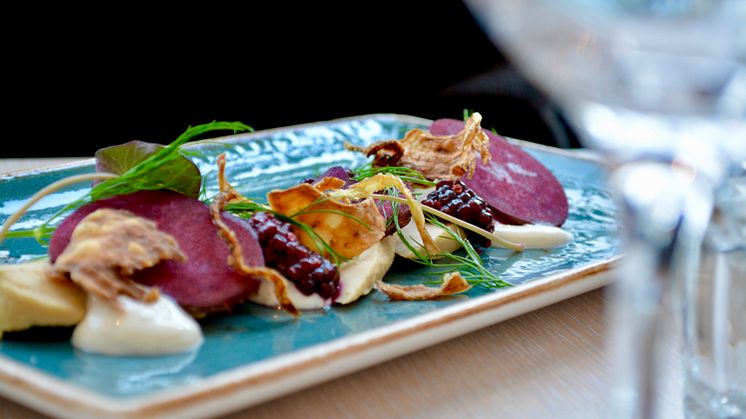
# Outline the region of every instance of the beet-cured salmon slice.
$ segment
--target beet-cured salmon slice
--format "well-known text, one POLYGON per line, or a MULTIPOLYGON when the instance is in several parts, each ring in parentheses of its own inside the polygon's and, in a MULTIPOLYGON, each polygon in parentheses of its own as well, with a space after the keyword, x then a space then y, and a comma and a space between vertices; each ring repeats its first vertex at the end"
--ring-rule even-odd
MULTIPOLYGON (((193 312, 206 312, 226 309, 244 300, 258 288, 259 280, 241 275, 232 269, 227 262, 229 247, 218 234, 217 228, 213 225, 207 205, 195 199, 171 191, 141 191, 135 193, 108 198, 85 205, 66 218, 56 230, 50 242, 49 253, 52 262, 65 249, 76 226, 84 217, 99 208, 123 209, 155 222, 159 230, 172 235, 187 258, 187 262, 165 261, 153 267, 136 273, 132 279, 145 285, 158 287, 164 293, 172 297, 181 305, 193 312)), ((260 246, 255 234, 245 221, 224 212, 223 220, 236 235, 241 245, 245 261, 249 266, 264 266, 264 260, 260 246)))
MULTIPOLYGON (((542 164, 520 148, 509 143, 501 137, 483 129, 490 139, 489 149, 492 157, 486 166, 478 159, 473 177, 466 176, 461 180, 487 202, 495 211, 495 217, 501 222, 511 224, 548 224, 558 226, 563 224, 568 214, 568 202, 563 188, 554 175, 542 164)), ((451 135, 459 133, 464 127, 464 122, 453 119, 439 119, 432 123, 428 131, 435 135, 451 135)))

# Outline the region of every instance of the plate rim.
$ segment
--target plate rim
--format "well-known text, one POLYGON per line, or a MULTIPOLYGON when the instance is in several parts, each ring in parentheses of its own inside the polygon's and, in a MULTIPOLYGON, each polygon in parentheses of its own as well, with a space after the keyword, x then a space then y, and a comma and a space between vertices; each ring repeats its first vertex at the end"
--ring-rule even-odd
MULTIPOLYGON (((244 133, 234 134, 187 142, 190 144, 200 144, 218 141, 230 142, 247 140, 269 134, 307 128, 324 124, 343 123, 362 119, 387 118, 397 119, 404 122, 426 125, 431 124, 433 120, 406 114, 390 113, 373 113, 333 119, 265 129, 244 133)), ((500 135, 511 143, 526 148, 539 150, 605 165, 605 161, 596 154, 591 152, 578 152, 584 149, 562 149, 529 141, 500 135)), ((87 157, 76 161, 49 165, 42 168, 32 169, 25 169, 14 171, 0 172, 0 180, 6 180, 18 177, 43 174, 60 170, 78 168, 96 163, 94 157, 87 157)))
MULTIPOLYGON (((176 388, 120 399, 93 392, 6 357, 0 353, 0 395, 41 412, 66 417, 147 417, 151 416, 190 417, 197 413, 213 415, 223 414, 254 405, 415 351, 603 286, 611 282, 611 277, 605 274, 617 265, 622 255, 612 257, 560 272, 496 293, 490 293, 385 326, 333 340, 250 364, 236 367, 176 388), (371 361, 349 365, 327 374, 306 377, 300 385, 271 389, 272 385, 297 375, 364 356, 385 347, 387 352, 371 361), (423 344, 403 343, 409 338, 436 332, 441 333, 423 344), (455 330, 456 326, 478 316, 487 317, 494 316, 455 330), (569 286, 575 288, 566 295, 557 297, 552 291, 567 290, 569 286), (247 398, 241 393, 253 390, 255 394, 247 398), (520 307, 512 311, 508 309, 511 303, 520 307), (536 298, 534 305, 526 302, 536 298)), ((195 141, 191 143, 244 141, 273 134, 322 125, 378 118, 391 118, 405 123, 430 124, 431 120, 410 115, 391 113, 375 113, 274 128, 195 141)), ((605 165, 601 158, 591 153, 583 153, 505 137, 512 143, 519 146, 605 165)), ((44 167, 0 174, 0 178, 9 179, 41 174, 90 165, 95 159, 88 159, 44 167)))
MULTIPOLYGON (((0 355, 0 393, 34 409, 66 417, 81 417, 85 415, 128 418, 157 416, 190 417, 198 410, 203 414, 217 415, 252 406, 328 380, 324 377, 307 380, 301 386, 237 401, 237 391, 266 387, 275 380, 286 379, 343 358, 372 352, 386 345, 394 345, 399 341, 430 331, 434 331, 479 314, 489 314, 513 303, 519 304, 530 298, 547 298, 537 306, 522 310, 513 311, 485 325, 494 324, 611 283, 611 277, 603 274, 615 267, 622 256, 618 255, 611 258, 561 272, 497 293, 491 293, 392 324, 295 351, 251 364, 240 366, 174 389, 162 390, 152 395, 142 395, 119 399, 95 393, 0 355), (564 297, 552 299, 552 292, 575 284, 579 291, 564 297), (224 406, 205 412, 200 402, 219 402, 224 406), (58 409, 71 409, 63 413, 58 409)), ((347 374, 481 328, 461 328, 457 333, 437 339, 424 345, 398 348, 381 359, 342 370, 334 377, 347 374)))

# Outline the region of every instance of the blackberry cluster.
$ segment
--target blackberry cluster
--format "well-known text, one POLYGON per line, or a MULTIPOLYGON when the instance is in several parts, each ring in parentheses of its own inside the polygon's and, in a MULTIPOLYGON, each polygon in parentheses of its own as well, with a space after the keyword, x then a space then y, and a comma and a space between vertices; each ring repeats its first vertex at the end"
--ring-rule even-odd
POLYGON ((279 220, 270 214, 262 212, 258 212, 248 220, 251 226, 257 233, 267 266, 275 269, 295 284, 298 289, 305 295, 317 294, 326 299, 339 296, 339 273, 335 265, 330 262, 300 243, 297 236, 293 232, 290 224, 279 220))
MULTIPOLYGON (((495 223, 493 213, 490 207, 467 186, 462 181, 455 181, 445 180, 437 183, 435 190, 427 195, 422 204, 441 211, 445 213, 488 231, 492 231, 495 223)), ((490 245, 490 240, 471 232, 467 232, 467 239, 473 243, 486 247, 490 245)))

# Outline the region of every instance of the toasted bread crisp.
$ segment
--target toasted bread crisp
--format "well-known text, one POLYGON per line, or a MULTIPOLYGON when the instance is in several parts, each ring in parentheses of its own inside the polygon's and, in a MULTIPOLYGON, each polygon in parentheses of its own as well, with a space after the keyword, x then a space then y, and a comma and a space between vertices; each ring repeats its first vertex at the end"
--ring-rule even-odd
POLYGON ((373 165, 378 166, 401 166, 415 169, 429 179, 458 179, 465 176, 471 177, 476 167, 476 155, 480 156, 485 164, 491 159, 489 148, 489 138, 482 130, 480 126, 482 117, 479 113, 475 113, 466 121, 463 131, 453 135, 434 135, 427 130, 415 129, 408 131, 402 140, 386 140, 375 143, 367 147, 361 147, 345 144, 347 149, 364 153, 368 156, 374 156, 373 165))
POLYGON ((76 227, 72 234, 70 242, 47 272, 51 278, 62 278, 67 277, 86 291, 113 303, 120 294, 145 302, 155 302, 158 298, 158 289, 144 289, 129 278, 137 271, 154 266, 164 260, 186 261, 186 257, 181 251, 176 240, 170 235, 159 230, 155 223, 124 210, 99 209, 85 217, 76 227))

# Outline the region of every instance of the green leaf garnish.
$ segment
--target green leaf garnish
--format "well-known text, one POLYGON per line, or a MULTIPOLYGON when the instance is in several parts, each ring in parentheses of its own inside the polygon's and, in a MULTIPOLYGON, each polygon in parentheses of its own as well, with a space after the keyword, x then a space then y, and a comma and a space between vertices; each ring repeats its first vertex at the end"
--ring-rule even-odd
MULTIPOLYGON (((123 173, 117 178, 105 181, 95 186, 90 193, 91 200, 97 200, 112 196, 126 194, 144 190, 152 190, 169 189, 176 186, 173 182, 173 176, 181 177, 183 173, 188 173, 189 167, 181 163, 185 158, 182 154, 180 148, 186 142, 198 136, 212 131, 225 130, 230 130, 234 132, 251 131, 251 127, 240 122, 213 122, 211 123, 190 127, 174 141, 165 147, 148 156, 123 173), (175 165, 175 170, 170 170, 171 165, 175 165)), ((201 186, 201 182, 196 182, 197 187, 201 186)), ((199 196, 199 189, 195 196, 199 196)))
MULTIPOLYGON (((46 245, 42 239, 51 231, 49 225, 61 215, 93 201, 117 195, 128 194, 143 190, 152 190, 169 189, 174 185, 172 177, 180 177, 182 173, 188 172, 188 166, 177 163, 185 158, 181 149, 186 142, 199 136, 214 131, 227 130, 235 132, 254 131, 251 127, 240 122, 225 122, 215 121, 210 123, 190 127, 169 145, 159 149, 142 159, 132 158, 129 162, 138 161, 118 177, 106 180, 96 185, 83 197, 65 206, 46 220, 35 229, 35 236, 41 245, 46 245), (175 162, 180 169, 175 171, 169 170, 168 166, 175 162)), ((119 163, 120 168, 126 167, 126 163, 119 163)))
MULTIPOLYGON (((107 172, 122 175, 149 157, 166 148, 163 145, 138 141, 132 141, 127 143, 99 149, 95 154, 97 172, 107 172)), ((161 166, 152 171, 148 176, 152 179, 163 179, 162 189, 172 190, 194 198, 199 198, 202 182, 202 178, 198 167, 185 156, 183 154, 174 156, 168 165, 161 166)))

